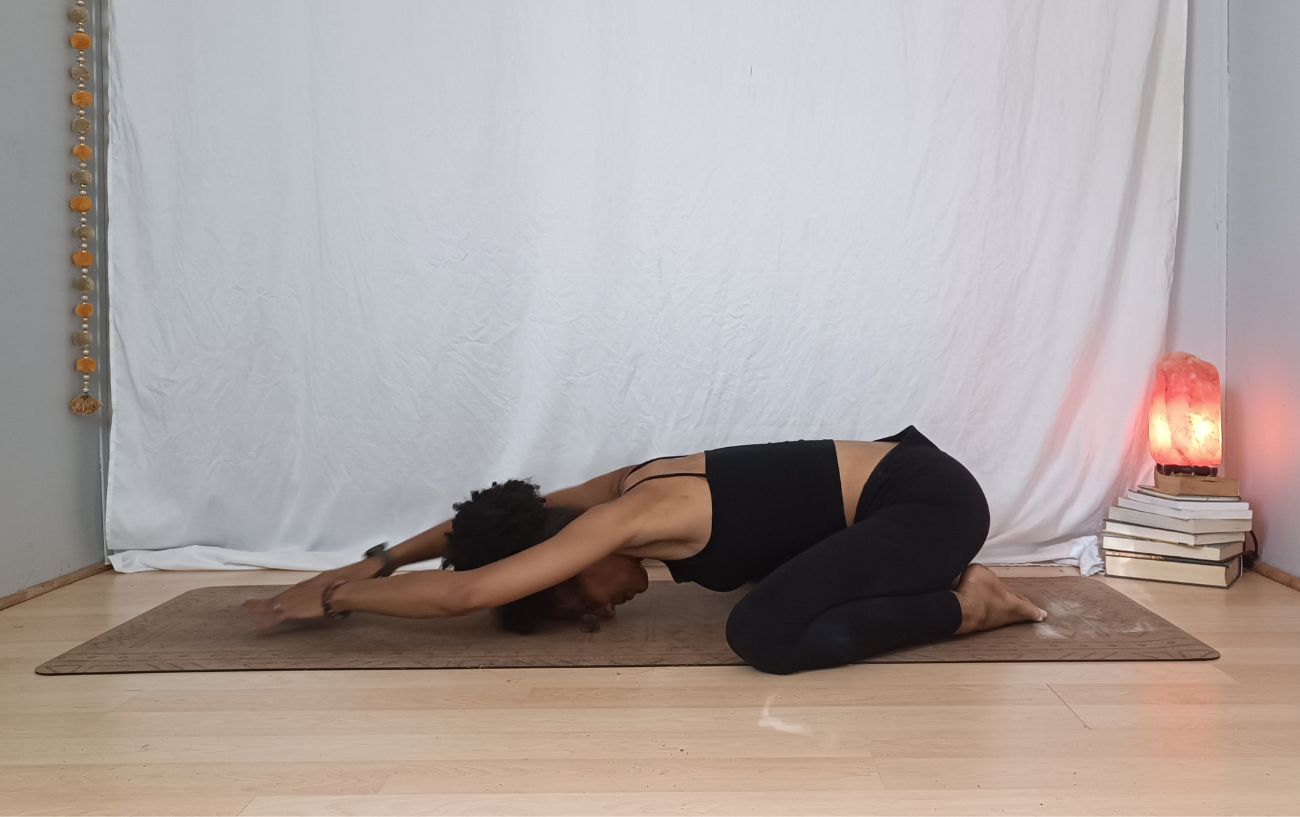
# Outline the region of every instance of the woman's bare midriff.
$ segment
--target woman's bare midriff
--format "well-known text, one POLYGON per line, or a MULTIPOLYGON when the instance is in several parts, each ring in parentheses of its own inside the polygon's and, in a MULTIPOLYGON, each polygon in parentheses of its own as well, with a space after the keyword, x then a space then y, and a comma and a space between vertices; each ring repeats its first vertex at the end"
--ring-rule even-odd
MULTIPOLYGON (((634 557, 667 560, 685 559, 700 552, 712 536, 712 500, 707 480, 688 477, 653 480, 641 487, 640 481, 659 474, 705 474, 705 455, 701 452, 676 458, 657 460, 641 468, 625 480, 619 489, 624 492, 633 488, 638 492, 650 492, 657 506, 652 529, 620 552, 634 557)), ((867 481, 881 460, 898 443, 886 442, 836 440, 835 445, 839 469, 846 528, 853 524, 859 498, 867 481)))

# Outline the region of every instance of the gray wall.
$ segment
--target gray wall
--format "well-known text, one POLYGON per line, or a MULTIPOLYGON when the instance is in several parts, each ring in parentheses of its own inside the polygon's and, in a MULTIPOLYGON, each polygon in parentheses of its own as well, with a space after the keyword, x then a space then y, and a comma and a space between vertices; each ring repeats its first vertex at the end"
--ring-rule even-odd
POLYGON ((75 248, 68 199, 74 190, 68 176, 73 170, 70 96, 75 87, 68 73, 75 54, 66 43, 72 29, 65 15, 71 3, 47 0, 3 0, 0 4, 0 347, 0 548, 0 597, 103 561, 102 509, 99 466, 101 416, 89 419, 71 416, 65 403, 78 392, 79 378, 72 368, 77 351, 68 338, 79 324, 71 312, 77 301, 69 255, 75 248))
POLYGON ((1242 492, 1256 509, 1256 529, 1261 538, 1263 561, 1300 576, 1300 427, 1300 279, 1300 51, 1300 4, 1289 0, 1232 0, 1229 9, 1229 148, 1228 152, 1227 377, 1225 444, 1228 473, 1242 479, 1242 492))

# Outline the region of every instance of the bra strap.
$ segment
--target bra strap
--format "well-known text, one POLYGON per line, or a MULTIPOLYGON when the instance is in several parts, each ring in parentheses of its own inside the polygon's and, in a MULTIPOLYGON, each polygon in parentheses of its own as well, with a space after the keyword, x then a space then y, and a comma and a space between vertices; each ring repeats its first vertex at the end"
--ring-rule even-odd
POLYGON ((624 489, 624 494, 643 483, 656 479, 659 479, 671 477, 686 476, 698 477, 707 479, 707 474, 702 473, 684 472, 682 473, 675 473, 655 475, 650 476, 638 481, 631 486, 624 489))
POLYGON ((629 476, 646 465, 660 460, 680 457, 685 455, 665 455, 667 456, 656 457, 648 460, 637 465, 630 470, 626 476, 629 476))
POLYGON ((680 457, 685 455, 668 455, 650 459, 635 466, 625 474, 620 482, 620 491, 625 492, 623 485, 630 476, 638 470, 649 464, 660 460, 680 457))

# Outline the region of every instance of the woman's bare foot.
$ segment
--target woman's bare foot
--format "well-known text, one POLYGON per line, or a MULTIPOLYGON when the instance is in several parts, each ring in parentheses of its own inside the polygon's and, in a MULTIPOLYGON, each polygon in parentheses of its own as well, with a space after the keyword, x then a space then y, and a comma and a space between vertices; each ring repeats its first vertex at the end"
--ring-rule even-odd
POLYGON ((1028 600, 1012 591, 988 568, 977 564, 972 564, 962 574, 954 591, 961 605, 962 621, 956 635, 993 629, 1013 623, 1028 621, 1043 621, 1048 614, 1028 600))

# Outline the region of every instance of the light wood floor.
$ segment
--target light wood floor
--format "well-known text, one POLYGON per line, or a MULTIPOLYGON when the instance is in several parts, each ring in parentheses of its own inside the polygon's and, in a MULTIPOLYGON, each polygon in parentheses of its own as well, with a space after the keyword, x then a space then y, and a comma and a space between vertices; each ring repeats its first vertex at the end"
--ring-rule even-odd
POLYGON ((1300 594, 1252 573, 1228 591, 1119 580, 1111 584, 1220 650, 1224 658, 1212 662, 870 665, 784 677, 766 676, 744 667, 421 671, 234 672, 42 677, 34 666, 188 589, 214 584, 289 583, 306 574, 264 572, 101 574, 0 612, 0 814, 1112 814, 1300 814, 1300 594))

